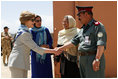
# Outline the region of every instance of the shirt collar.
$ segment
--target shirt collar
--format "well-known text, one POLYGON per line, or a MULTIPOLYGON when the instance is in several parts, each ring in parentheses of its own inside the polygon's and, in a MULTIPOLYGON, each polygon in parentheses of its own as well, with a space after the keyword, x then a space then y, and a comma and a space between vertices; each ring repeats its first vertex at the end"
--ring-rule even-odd
POLYGON ((87 25, 91 26, 95 20, 93 18, 87 25))
POLYGON ((87 24, 87 26, 84 25, 80 28, 85 28, 91 26, 95 20, 93 19, 87 24))

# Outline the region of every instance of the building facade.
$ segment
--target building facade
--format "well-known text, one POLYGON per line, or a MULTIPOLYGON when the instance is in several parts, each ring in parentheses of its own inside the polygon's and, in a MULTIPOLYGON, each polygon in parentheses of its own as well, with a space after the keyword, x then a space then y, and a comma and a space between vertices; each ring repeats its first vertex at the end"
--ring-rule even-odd
MULTIPOLYGON (((106 68, 105 73, 106 77, 117 77, 117 1, 54 1, 53 4, 53 12, 54 28, 54 32, 53 36, 54 40, 54 45, 52 46, 56 47, 57 43, 57 39, 58 33, 62 28, 63 30, 62 23, 63 17, 66 15, 72 15, 76 20, 78 29, 79 27, 80 29, 82 25, 79 22, 77 18, 77 14, 78 12, 75 6, 93 6, 93 15, 94 19, 103 23, 105 27, 107 34, 107 48, 105 52, 103 53, 105 53, 106 63, 106 68)), ((58 63, 58 65, 55 66, 55 75, 56 77, 60 77, 59 69, 59 65, 61 63, 58 63)))

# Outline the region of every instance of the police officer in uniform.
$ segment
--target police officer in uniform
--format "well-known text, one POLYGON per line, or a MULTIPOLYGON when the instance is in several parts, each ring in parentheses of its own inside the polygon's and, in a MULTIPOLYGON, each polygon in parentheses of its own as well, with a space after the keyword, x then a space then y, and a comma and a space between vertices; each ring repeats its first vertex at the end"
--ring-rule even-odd
MULTIPOLYGON (((66 50, 64 49, 69 48, 75 45, 76 47, 79 43, 78 51, 79 61, 80 70, 80 74, 82 78, 104 78, 105 76, 105 62, 104 51, 106 48, 106 44, 107 38, 105 29, 103 24, 95 20, 94 21, 92 10, 93 7, 91 6, 87 7, 83 7, 77 6, 76 7, 78 10, 78 17, 79 21, 84 25, 81 28, 79 33, 72 39, 70 43, 66 44, 63 46, 58 48, 57 51, 62 50, 66 50)), ((59 54, 61 53, 57 53, 57 55, 59 54)))

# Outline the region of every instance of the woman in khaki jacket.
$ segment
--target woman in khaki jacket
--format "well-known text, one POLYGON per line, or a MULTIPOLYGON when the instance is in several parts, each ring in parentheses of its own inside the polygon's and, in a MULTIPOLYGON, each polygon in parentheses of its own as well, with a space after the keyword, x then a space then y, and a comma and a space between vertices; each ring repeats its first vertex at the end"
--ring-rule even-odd
POLYGON ((11 77, 14 78, 27 78, 27 72, 30 68, 30 61, 29 57, 30 51, 31 49, 36 52, 40 54, 41 55, 43 55, 45 53, 53 53, 57 52, 55 50, 46 48, 40 47, 32 40, 32 37, 30 33, 29 28, 32 28, 34 25, 34 20, 35 14, 32 13, 28 11, 23 11, 21 14, 19 19, 21 23, 21 25, 17 33, 16 38, 14 44, 14 46, 10 55, 8 65, 10 69, 11 73, 11 77))

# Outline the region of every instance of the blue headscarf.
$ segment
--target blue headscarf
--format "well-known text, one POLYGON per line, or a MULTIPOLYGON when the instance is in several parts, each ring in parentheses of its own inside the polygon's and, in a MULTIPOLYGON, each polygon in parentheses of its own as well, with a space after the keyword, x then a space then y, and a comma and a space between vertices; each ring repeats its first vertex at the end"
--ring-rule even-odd
MULTIPOLYGON (((38 46, 40 46, 44 44, 47 44, 47 37, 46 30, 45 32, 46 27, 42 26, 39 28, 38 28, 34 26, 31 30, 34 32, 38 32, 37 33, 35 41, 36 39, 35 43, 36 42, 38 46)), ((46 58, 46 54, 41 55, 37 53, 36 54, 36 60, 39 61, 39 59, 41 63, 44 62, 45 58, 46 58)))

